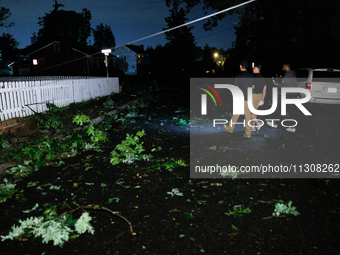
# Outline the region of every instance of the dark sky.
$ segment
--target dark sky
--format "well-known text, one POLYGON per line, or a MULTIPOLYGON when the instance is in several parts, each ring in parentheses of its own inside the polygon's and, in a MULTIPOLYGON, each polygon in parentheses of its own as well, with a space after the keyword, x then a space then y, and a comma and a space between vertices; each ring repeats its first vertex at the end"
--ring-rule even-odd
MULTIPOLYGON (((169 16, 169 10, 165 4, 165 0, 70 0, 60 0, 59 3, 65 4, 64 10, 73 10, 77 12, 81 12, 83 8, 87 8, 92 14, 91 26, 94 28, 101 23, 110 26, 116 39, 116 46, 162 31, 166 26, 165 17, 169 16)), ((10 28, 1 28, 0 33, 10 33, 20 43, 19 48, 23 48, 30 44, 30 38, 34 32, 38 32, 39 28, 38 23, 38 18, 51 11, 55 0, 0 0, 0 6, 9 8, 12 14, 7 22, 15 22, 14 26, 10 28)), ((238 21, 237 16, 232 16, 224 19, 213 31, 205 32, 203 28, 204 21, 195 22, 193 32, 198 46, 203 46, 207 43, 210 46, 228 49, 235 38, 234 31, 232 23, 238 21)), ((159 44, 165 45, 166 41, 164 34, 152 38, 141 41, 135 44, 143 44, 146 46, 155 46, 159 44)), ((192 10, 188 16, 189 21, 205 16, 201 6, 197 6, 192 10)))

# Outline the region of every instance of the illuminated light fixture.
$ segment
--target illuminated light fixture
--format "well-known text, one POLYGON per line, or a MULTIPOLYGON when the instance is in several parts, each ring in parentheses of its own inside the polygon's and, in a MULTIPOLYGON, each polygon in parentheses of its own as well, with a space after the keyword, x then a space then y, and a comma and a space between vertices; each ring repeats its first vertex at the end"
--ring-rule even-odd
POLYGON ((110 52, 111 53, 112 52, 111 49, 104 49, 100 51, 105 55, 108 56, 110 52))
POLYGON ((33 59, 33 65, 36 66, 38 65, 38 60, 37 59, 33 59))
POLYGON ((105 56, 105 61, 104 61, 106 68, 107 78, 109 77, 108 68, 108 57, 111 52, 111 49, 102 49, 101 51, 105 56))

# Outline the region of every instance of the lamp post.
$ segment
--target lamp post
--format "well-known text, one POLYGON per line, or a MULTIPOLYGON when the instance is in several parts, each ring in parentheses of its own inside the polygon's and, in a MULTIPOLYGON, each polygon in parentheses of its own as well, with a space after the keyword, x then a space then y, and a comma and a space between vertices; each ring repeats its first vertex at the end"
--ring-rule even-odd
POLYGON ((111 52, 111 49, 104 49, 100 51, 105 55, 105 61, 104 61, 105 63, 107 75, 107 79, 109 77, 108 70, 108 56, 111 52))
POLYGON ((35 67, 35 73, 37 77, 37 70, 38 60, 37 59, 33 59, 33 64, 35 67))
POLYGON ((224 55, 224 51, 222 48, 222 52, 221 63, 222 70, 224 71, 224 66, 225 62, 224 55))
MULTIPOLYGON (((221 57, 220 57, 218 62, 222 71, 224 68, 224 62, 223 64, 224 56, 223 50, 222 48, 222 53, 221 57)), ((216 63, 217 61, 218 56, 219 58, 219 53, 217 52, 215 52, 214 55, 215 59, 216 57, 216 63)))

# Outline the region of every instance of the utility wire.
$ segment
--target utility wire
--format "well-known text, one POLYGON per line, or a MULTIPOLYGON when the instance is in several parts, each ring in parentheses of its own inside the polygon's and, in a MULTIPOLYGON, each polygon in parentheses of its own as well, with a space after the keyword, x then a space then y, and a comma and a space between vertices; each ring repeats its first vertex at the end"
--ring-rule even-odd
POLYGON ((180 25, 170 28, 154 34, 138 39, 125 44, 125 45, 130 44, 143 40, 171 31, 188 25, 201 21, 220 14, 240 7, 248 4, 257 0, 249 0, 249 1, 236 5, 214 13, 197 19, 180 25))

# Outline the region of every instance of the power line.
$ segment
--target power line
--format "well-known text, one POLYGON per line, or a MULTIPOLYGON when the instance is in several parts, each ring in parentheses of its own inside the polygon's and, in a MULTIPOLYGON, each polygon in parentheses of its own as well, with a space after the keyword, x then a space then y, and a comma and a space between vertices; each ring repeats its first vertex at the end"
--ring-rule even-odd
POLYGON ((125 45, 130 44, 143 40, 171 31, 188 25, 201 21, 220 14, 240 7, 248 4, 257 0, 249 0, 249 1, 236 5, 214 13, 197 19, 180 25, 162 31, 145 37, 135 40, 125 44, 125 45))

